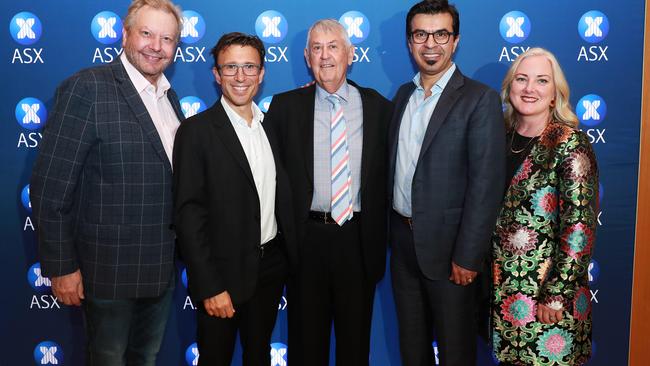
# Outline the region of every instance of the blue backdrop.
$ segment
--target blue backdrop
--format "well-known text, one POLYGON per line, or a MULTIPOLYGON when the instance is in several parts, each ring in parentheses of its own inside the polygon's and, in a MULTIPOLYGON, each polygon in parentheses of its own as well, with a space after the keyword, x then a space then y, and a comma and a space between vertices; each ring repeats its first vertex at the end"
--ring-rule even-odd
MULTIPOLYGON (((455 59, 462 72, 497 89, 510 62, 521 52, 531 46, 547 47, 558 56, 571 86, 571 100, 596 151, 601 173, 601 208, 598 237, 590 273, 594 323, 594 353, 590 365, 627 365, 640 121, 644 1, 573 0, 521 1, 511 0, 457 1, 461 16, 461 40, 455 59)), ((4 1, 0 8, 1 23, 6 27, 0 38, 0 60, 4 87, 0 93, 0 164, 3 170, 0 179, 0 230, 2 237, 0 270, 5 295, 0 312, 0 365, 46 364, 82 365, 84 344, 83 321, 79 309, 59 305, 51 294, 48 278, 41 278, 27 186, 48 110, 52 108, 55 88, 62 80, 79 69, 113 60, 121 49, 121 17, 125 16, 129 0, 69 0, 49 1, 4 1)), ((218 99, 218 90, 211 74, 210 49, 224 32, 237 31, 259 34, 267 48, 266 78, 256 100, 264 110, 273 94, 300 86, 312 80, 302 55, 308 26, 319 18, 332 17, 346 25, 357 52, 348 77, 362 85, 372 87, 391 99, 400 84, 411 79, 416 70, 408 54, 404 35, 405 15, 414 1, 333 0, 326 2, 281 0, 240 2, 181 0, 186 22, 174 63, 166 73, 182 100, 184 112, 190 116, 218 99)), ((158 365, 192 365, 196 359, 194 310, 183 281, 183 265, 179 263, 175 301, 158 365)), ((371 365, 400 365, 395 314, 389 280, 380 282, 374 307, 371 365)), ((286 311, 289 304, 282 300, 272 345, 273 365, 286 364, 286 311)), ((490 349, 479 341, 481 365, 493 365, 490 349)), ((237 355, 233 364, 240 364, 241 356, 237 355)))

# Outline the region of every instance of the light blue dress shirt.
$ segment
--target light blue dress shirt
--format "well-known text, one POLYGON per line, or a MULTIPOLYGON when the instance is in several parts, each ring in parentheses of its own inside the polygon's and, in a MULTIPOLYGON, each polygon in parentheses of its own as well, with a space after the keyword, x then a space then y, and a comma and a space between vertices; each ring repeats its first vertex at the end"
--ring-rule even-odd
POLYGON ((399 131, 393 193, 393 207, 401 216, 412 217, 412 183, 424 137, 433 112, 445 87, 456 69, 455 63, 452 65, 431 88, 431 95, 425 99, 425 90, 421 84, 420 73, 416 74, 413 79, 416 88, 411 95, 402 117, 399 131))
MULTIPOLYGON (((331 212, 331 160, 330 155, 331 125, 331 103, 325 99, 331 94, 316 84, 314 115, 314 190, 311 207, 312 211, 331 212)), ((350 158, 349 164, 352 180, 350 193, 352 198, 353 208, 355 212, 361 211, 361 205, 359 193, 360 189, 361 167, 361 160, 363 141, 363 115, 361 95, 355 87, 344 82, 340 88, 334 93, 340 97, 344 117, 346 121, 348 146, 350 158)))

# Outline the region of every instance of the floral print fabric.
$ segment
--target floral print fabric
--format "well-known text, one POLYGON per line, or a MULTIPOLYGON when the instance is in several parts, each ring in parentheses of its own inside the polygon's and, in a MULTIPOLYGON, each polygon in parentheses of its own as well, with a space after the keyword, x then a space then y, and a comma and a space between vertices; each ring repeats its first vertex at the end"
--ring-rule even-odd
POLYGON ((506 193, 493 237, 493 304, 492 309, 493 349, 498 360, 520 365, 579 365, 587 361, 591 353, 591 305, 588 284, 588 267, 594 245, 597 221, 598 173, 594 154, 585 134, 561 123, 552 123, 544 132, 516 172, 506 193), (564 308, 563 319, 555 324, 544 324, 536 321, 537 304, 564 308))

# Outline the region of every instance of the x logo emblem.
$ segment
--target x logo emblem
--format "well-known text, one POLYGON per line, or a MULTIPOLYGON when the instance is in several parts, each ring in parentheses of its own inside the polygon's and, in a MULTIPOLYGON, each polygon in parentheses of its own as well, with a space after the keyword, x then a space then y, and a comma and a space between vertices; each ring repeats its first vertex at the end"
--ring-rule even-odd
POLYGON ((510 38, 515 36, 520 38, 525 36, 523 31, 521 28, 525 20, 524 17, 519 17, 515 18, 511 17, 507 17, 505 22, 509 25, 509 29, 506 33, 506 38, 510 38))
POLYGON ((98 23, 101 27, 98 37, 101 38, 117 38, 117 35, 113 27, 116 23, 116 17, 110 17, 107 19, 103 17, 98 17, 97 20, 98 23))
POLYGON ((262 36, 265 37, 271 36, 276 37, 281 37, 281 33, 278 27, 282 19, 278 16, 270 18, 265 16, 262 17, 262 21, 265 26, 262 36))
POLYGON ((16 22, 20 29, 17 35, 17 39, 25 39, 23 38, 35 39, 36 35, 32 29, 35 23, 35 18, 29 18, 25 19, 23 18, 16 18, 16 22))

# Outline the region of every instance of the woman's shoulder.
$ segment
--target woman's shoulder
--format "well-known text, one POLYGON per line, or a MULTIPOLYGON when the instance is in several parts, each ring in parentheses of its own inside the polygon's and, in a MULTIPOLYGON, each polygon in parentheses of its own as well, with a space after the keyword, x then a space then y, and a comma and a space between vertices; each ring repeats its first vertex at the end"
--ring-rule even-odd
POLYGON ((539 142, 551 149, 559 148, 562 146, 578 144, 589 144, 588 136, 583 132, 577 128, 561 122, 551 122, 542 135, 539 142))

